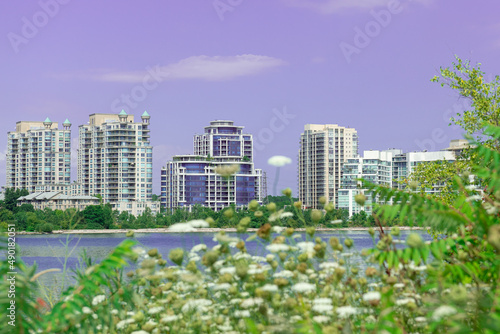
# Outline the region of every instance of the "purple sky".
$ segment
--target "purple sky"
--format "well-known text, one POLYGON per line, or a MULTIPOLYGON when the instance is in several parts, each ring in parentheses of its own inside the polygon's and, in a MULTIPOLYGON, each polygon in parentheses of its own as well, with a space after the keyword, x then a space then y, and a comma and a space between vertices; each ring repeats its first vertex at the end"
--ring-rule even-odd
POLYGON ((255 164, 268 172, 269 193, 274 179, 275 168, 267 165, 267 159, 275 154, 289 156, 294 163, 282 168, 279 188, 296 187, 296 161, 300 134, 307 123, 331 123, 357 128, 361 150, 397 147, 405 150, 440 149, 447 147, 450 140, 463 137, 459 129, 448 126, 447 118, 464 105, 454 92, 429 81, 442 66, 450 66, 455 54, 474 63, 481 62, 483 70, 491 74, 500 74, 500 2, 496 0, 471 1, 461 0, 200 0, 175 1, 171 0, 131 1, 99 1, 42 0, 38 1, 0 1, 0 75, 2 118, 0 130, 0 185, 5 185, 5 157, 7 132, 15 129, 15 122, 21 120, 42 121, 47 117, 60 124, 68 117, 73 124, 73 150, 76 154, 78 125, 88 122, 88 114, 118 112, 123 108, 137 117, 146 109, 151 116, 151 139, 154 146, 154 192, 159 193, 160 168, 172 155, 192 153, 192 137, 213 119, 231 119, 253 134, 256 142, 255 164))

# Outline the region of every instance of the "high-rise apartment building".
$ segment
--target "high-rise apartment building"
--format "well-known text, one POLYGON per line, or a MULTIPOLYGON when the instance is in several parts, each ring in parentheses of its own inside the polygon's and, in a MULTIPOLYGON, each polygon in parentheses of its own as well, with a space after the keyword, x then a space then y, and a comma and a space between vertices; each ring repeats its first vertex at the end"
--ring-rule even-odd
POLYGON ((70 184, 71 170, 70 171, 71 157, 71 124, 67 118, 63 125, 63 129, 58 129, 58 123, 53 122, 48 118, 43 122, 20 121, 16 123, 16 130, 8 133, 8 145, 6 157, 6 188, 26 189, 30 192, 34 192, 37 186, 52 184, 70 184))
POLYGON ((319 208, 318 198, 324 197, 330 202, 337 204, 337 191, 340 186, 342 168, 345 161, 358 155, 358 140, 357 131, 352 128, 348 128, 333 124, 320 125, 314 124, 308 124, 304 126, 304 131, 301 135, 298 162, 298 176, 299 198, 305 208, 319 208))
POLYGON ((253 199, 262 201, 264 175, 261 169, 254 169, 253 158, 253 139, 251 134, 244 134, 242 126, 235 126, 233 121, 211 121, 209 126, 204 128, 205 132, 194 136, 194 155, 176 155, 161 170, 161 206, 168 210, 181 207, 190 208, 196 204, 218 210, 233 204, 238 207, 245 206, 253 199), (225 178, 216 173, 216 169, 221 167, 232 168, 236 171, 231 177, 225 178))
MULTIPOLYGON (((338 191, 338 208, 347 210, 350 216, 364 210, 367 214, 372 214, 373 204, 378 201, 367 190, 360 187, 360 183, 357 179, 362 178, 372 183, 402 190, 406 188, 406 184, 400 181, 407 180, 418 164, 426 162, 439 161, 446 161, 450 162, 456 159, 455 152, 446 150, 431 152, 424 151, 420 152, 410 152, 404 153, 399 149, 392 149, 383 151, 364 151, 364 156, 347 160, 342 170, 342 178, 341 187, 338 191), (367 197, 363 207, 355 202, 354 197, 361 192, 367 197)), ((443 184, 435 184, 433 187, 425 190, 427 194, 439 193, 443 184)))
POLYGON ((364 151, 363 156, 349 159, 345 162, 342 171, 341 182, 341 186, 338 192, 338 208, 347 210, 350 216, 361 211, 365 211, 368 215, 372 213, 372 196, 364 189, 362 189, 359 179, 363 179, 375 184, 391 187, 393 180, 393 158, 395 155, 402 154, 402 150, 398 149, 392 149, 390 150, 378 151, 376 150, 364 151), (367 197, 364 207, 357 204, 354 199, 356 195, 362 193, 367 197))
POLYGON ((78 181, 82 186, 82 195, 101 195, 105 203, 110 203, 115 210, 128 211, 133 214, 139 214, 152 201, 152 179, 153 149, 150 143, 150 117, 147 111, 143 113, 139 122, 134 122, 134 116, 123 111, 118 114, 102 114, 98 113, 90 115, 88 124, 79 126, 78 173, 78 181))

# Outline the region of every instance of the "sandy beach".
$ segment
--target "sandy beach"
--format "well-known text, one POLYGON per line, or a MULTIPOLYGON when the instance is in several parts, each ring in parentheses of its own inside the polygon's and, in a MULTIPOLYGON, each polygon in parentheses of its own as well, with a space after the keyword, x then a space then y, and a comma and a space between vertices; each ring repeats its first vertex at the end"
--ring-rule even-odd
MULTIPOLYGON (((17 235, 61 234, 96 234, 125 233, 132 230, 135 233, 215 233, 220 231, 231 232, 236 232, 236 228, 197 228, 196 231, 182 232, 169 230, 168 228, 153 228, 151 229, 99 229, 77 230, 55 230, 51 233, 30 232, 22 231, 16 232, 17 235)), ((335 228, 324 228, 318 227, 316 231, 365 231, 370 228, 364 227, 335 228)), ((425 229, 420 227, 408 227, 402 226, 399 230, 420 230, 425 229)), ((247 232, 253 232, 257 231, 257 228, 248 228, 247 232)), ((295 228, 295 231, 305 231, 305 228, 295 228)), ((383 229, 389 231, 390 227, 383 229)))

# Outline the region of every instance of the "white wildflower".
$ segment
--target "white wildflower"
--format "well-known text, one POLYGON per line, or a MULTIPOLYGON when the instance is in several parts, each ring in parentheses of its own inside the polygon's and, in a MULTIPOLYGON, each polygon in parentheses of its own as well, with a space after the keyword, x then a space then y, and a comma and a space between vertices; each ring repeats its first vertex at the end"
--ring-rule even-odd
POLYGON ((473 195, 468 197, 467 196, 466 201, 470 202, 473 201, 478 201, 482 200, 482 196, 480 195, 473 195))
POLYGON ((339 267, 339 264, 335 262, 324 262, 319 265, 319 267, 322 269, 334 269, 339 267))
POLYGON ((398 289, 403 288, 404 288, 405 284, 403 283, 397 283, 393 285, 393 287, 398 289))
POLYGON ((112 315, 116 315, 120 312, 116 309, 113 309, 111 312, 112 315))
POLYGON ((196 253, 202 251, 206 251, 207 247, 205 244, 199 244, 192 247, 191 251, 192 253, 196 253))
POLYGON ((85 307, 82 308, 82 312, 85 314, 89 314, 93 313, 91 309, 90 308, 85 306, 85 307))
POLYGON ((332 304, 332 300, 329 298, 316 298, 313 300, 313 304, 332 304))
POLYGON ((144 330, 137 330, 139 331, 134 331, 129 334, 148 334, 150 333, 144 330))
POLYGON ((236 272, 236 268, 233 266, 229 267, 224 267, 219 270, 219 273, 222 275, 228 273, 232 275, 236 272))
POLYGON ((246 253, 239 252, 235 254, 234 257, 235 260, 242 259, 246 259, 251 258, 251 255, 247 253, 246 253))
POLYGON ((219 283, 221 284, 216 284, 214 287, 214 291, 226 291, 232 286, 228 283, 219 283))
POLYGON ((338 307, 336 311, 339 317, 342 318, 346 318, 357 313, 357 309, 351 306, 341 306, 343 307, 338 307))
POLYGON ((266 248, 268 251, 273 253, 286 252, 290 250, 290 246, 285 244, 271 244, 267 246, 266 247, 266 248))
POLYGON ((296 292, 303 293, 311 292, 316 290, 316 285, 304 282, 300 282, 302 283, 295 283, 297 284, 293 285, 292 290, 296 292))
POLYGON ((447 305, 442 305, 435 310, 432 316, 433 320, 438 321, 445 317, 450 316, 456 313, 457 312, 455 308, 451 306, 447 305))
POLYGON ((286 165, 292 163, 292 161, 289 157, 278 155, 274 156, 272 156, 272 157, 268 159, 268 164, 269 164, 276 167, 281 167, 286 165))
POLYGON ((381 298, 381 296, 380 292, 375 291, 371 291, 364 294, 363 295, 363 300, 367 302, 380 300, 381 298))
POLYGON ((260 298, 256 297, 258 298, 250 298, 243 300, 241 304, 240 303, 240 307, 244 308, 248 308, 262 304, 263 300, 264 299, 260 298))
POLYGON ((191 227, 196 228, 207 228, 209 227, 209 223, 207 221, 199 219, 195 220, 192 220, 186 223, 189 224, 191 227))
POLYGON ((326 316, 322 315, 321 316, 317 316, 313 317, 313 320, 318 323, 328 323, 330 320, 330 318, 326 316))
POLYGON ((122 320, 116 324, 116 328, 119 329, 124 329, 128 324, 136 322, 135 321, 135 320, 131 318, 123 320, 122 320))
POLYGON ((278 291, 278 287, 276 285, 272 284, 266 284, 261 288, 263 291, 274 292, 278 291))
POLYGON ((160 322, 164 324, 167 323, 175 321, 179 319, 179 316, 177 315, 169 315, 167 316, 166 316, 162 318, 161 318, 160 322))
POLYGON ((177 223, 175 224, 174 224, 169 227, 168 226, 168 230, 176 232, 194 232, 197 230, 188 223, 177 223))
POLYGON ((261 266, 257 266, 253 264, 249 265, 249 268, 247 272, 249 275, 253 275, 263 273, 271 269, 272 269, 272 267, 268 265, 261 266))
POLYGON ((272 229, 273 232, 277 233, 281 233, 285 228, 286 227, 278 226, 273 226, 272 229))
POLYGON ((205 311, 208 306, 212 305, 212 301, 211 300, 203 299, 197 299, 193 300, 193 299, 187 301, 182 308, 182 312, 186 313, 190 311, 201 311, 201 312, 205 311))
POLYGON ((95 306, 101 303, 106 299, 105 295, 97 295, 99 296, 95 296, 92 301, 92 305, 95 306))
POLYGON ((164 308, 160 306, 156 306, 158 307, 153 307, 148 310, 148 314, 152 314, 150 315, 156 314, 164 310, 164 308))
POLYGON ((286 270, 282 270, 282 271, 274 273, 273 276, 275 278, 291 278, 295 275, 294 274, 292 271, 286 270))
POLYGON ((414 303, 415 303, 415 300, 412 298, 404 298, 402 299, 396 300, 396 305, 403 306, 401 305, 405 305, 411 302, 414 303))
POLYGON ((330 314, 333 310, 333 306, 329 304, 315 304, 312 306, 312 310, 316 312, 326 314, 330 314))
POLYGON ((303 237, 299 234, 295 234, 291 237, 294 239, 298 239, 303 237))
MULTIPOLYGON (((280 216, 281 219, 286 218, 288 218, 293 217, 293 213, 291 212, 283 212, 280 216)), ((285 228, 283 227, 280 229, 282 230, 285 228)))
POLYGON ((214 236, 213 241, 217 241, 221 243, 228 243, 241 241, 238 238, 232 237, 226 234, 219 233, 214 236))
POLYGON ((330 221, 330 224, 339 224, 343 222, 341 219, 336 220, 330 221))
POLYGON ((236 310, 234 314, 235 317, 238 318, 249 318, 250 316, 250 312, 247 310, 236 310))
POLYGON ((273 261, 275 257, 275 255, 273 254, 270 254, 266 255, 266 261, 269 262, 273 261))

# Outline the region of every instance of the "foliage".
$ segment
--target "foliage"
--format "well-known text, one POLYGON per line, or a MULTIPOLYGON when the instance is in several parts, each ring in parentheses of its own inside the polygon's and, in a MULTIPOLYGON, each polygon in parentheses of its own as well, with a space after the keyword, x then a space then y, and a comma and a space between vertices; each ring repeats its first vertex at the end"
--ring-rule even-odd
POLYGON ((44 223, 44 224, 40 226, 40 231, 44 233, 52 233, 54 228, 53 229, 53 225, 49 223, 44 223))
MULTIPOLYGON (((468 137, 475 135, 476 141, 494 149, 500 150, 500 142, 482 132, 485 126, 500 126, 500 78, 497 74, 490 82, 485 77, 485 73, 480 69, 481 63, 474 66, 456 56, 456 60, 451 67, 440 68, 440 76, 435 76, 432 81, 457 91, 460 97, 466 99, 470 102, 470 108, 450 118, 450 122, 459 126, 463 129, 468 137)), ((451 205, 457 197, 457 192, 452 191, 452 181, 455 175, 471 172, 471 162, 477 158, 471 155, 476 151, 469 149, 465 149, 454 162, 438 161, 419 164, 412 173, 407 183, 416 183, 421 193, 428 189, 436 188, 440 190, 430 195, 451 205)))
POLYGON ((113 223, 112 209, 110 205, 90 205, 85 208, 82 212, 83 221, 82 223, 86 228, 93 229, 109 229, 113 223))
POLYGON ((24 196, 29 195, 29 193, 26 189, 22 189, 6 188, 4 192, 4 200, 0 201, 0 207, 1 209, 5 209, 11 211, 15 211, 17 206, 17 202, 18 198, 24 196))
MULTIPOLYGON (((469 61, 464 61, 458 57, 451 67, 439 69, 441 76, 435 76, 432 81, 441 83, 441 86, 446 86, 458 91, 460 96, 470 101, 470 109, 456 115, 450 119, 453 123, 458 125, 465 130, 467 135, 474 135, 483 130, 486 125, 500 126, 500 103, 499 99, 500 93, 500 78, 497 74, 489 83, 485 78, 485 73, 481 71, 480 64, 472 67, 469 61)), ((476 140, 481 142, 481 136, 477 136, 476 140)))
POLYGON ((407 188, 411 189, 410 184, 415 184, 416 186, 414 190, 418 191, 420 194, 431 193, 431 195, 438 200, 451 205, 459 193, 454 190, 453 183, 454 176, 459 175, 468 175, 470 172, 470 161, 461 159, 454 161, 437 161, 421 163, 416 166, 410 176, 409 183, 407 180, 407 188))

